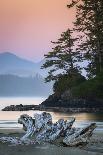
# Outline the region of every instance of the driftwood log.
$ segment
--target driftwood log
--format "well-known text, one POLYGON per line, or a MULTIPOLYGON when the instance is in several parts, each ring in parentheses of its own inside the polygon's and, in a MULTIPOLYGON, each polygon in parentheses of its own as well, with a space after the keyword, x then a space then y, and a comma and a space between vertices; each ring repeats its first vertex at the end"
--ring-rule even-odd
POLYGON ((87 126, 83 128, 76 128, 72 127, 73 123, 75 122, 75 118, 71 118, 68 120, 59 119, 56 123, 53 123, 52 120, 52 116, 48 113, 44 112, 41 114, 35 114, 33 118, 26 114, 20 116, 19 120, 18 118, 18 123, 22 124, 24 129, 26 133, 21 137, 1 137, 0 140, 2 142, 8 142, 13 145, 21 145, 26 144, 26 145, 38 143, 47 142, 53 143, 58 142, 63 144, 67 146, 77 146, 81 144, 88 143, 90 138, 92 135, 93 131, 96 127, 96 123, 92 123, 87 126))

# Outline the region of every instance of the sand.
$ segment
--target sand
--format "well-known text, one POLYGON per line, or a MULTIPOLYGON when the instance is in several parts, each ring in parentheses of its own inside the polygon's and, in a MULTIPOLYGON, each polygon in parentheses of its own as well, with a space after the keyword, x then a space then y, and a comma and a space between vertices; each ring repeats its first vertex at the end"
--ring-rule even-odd
MULTIPOLYGON (((90 143, 85 146, 77 147, 69 147, 57 146, 52 144, 46 143, 42 144, 28 145, 29 146, 25 145, 13 146, 9 146, 9 144, 6 144, 0 143, 0 155, 103 155, 103 132, 95 132, 92 137, 90 141, 90 143)), ((3 136, 21 136, 25 132, 21 129, 0 129, 0 137, 3 136)))

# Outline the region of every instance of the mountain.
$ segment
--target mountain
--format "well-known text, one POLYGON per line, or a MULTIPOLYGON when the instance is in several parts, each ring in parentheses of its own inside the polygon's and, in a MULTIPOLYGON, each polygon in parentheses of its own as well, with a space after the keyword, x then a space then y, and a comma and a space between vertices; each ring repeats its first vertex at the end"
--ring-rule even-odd
POLYGON ((40 68, 43 63, 43 61, 41 61, 37 63, 35 63, 31 61, 24 59, 21 58, 11 53, 7 52, 3 53, 1 53, 0 56, 0 74, 9 74, 21 76, 32 76, 36 75, 36 73, 40 74, 41 76, 45 76, 46 72, 40 69, 40 68))
POLYGON ((52 93, 52 83, 46 84, 45 85, 44 78, 45 74, 46 76, 46 72, 45 71, 40 69, 41 65, 43 64, 44 60, 41 61, 37 63, 35 63, 31 61, 24 59, 21 58, 11 53, 7 52, 0 54, 0 96, 47 96, 52 93))
POLYGON ((47 96, 52 93, 52 84, 45 84, 43 78, 37 75, 34 77, 20 77, 13 75, 0 75, 0 96, 28 96, 47 96))

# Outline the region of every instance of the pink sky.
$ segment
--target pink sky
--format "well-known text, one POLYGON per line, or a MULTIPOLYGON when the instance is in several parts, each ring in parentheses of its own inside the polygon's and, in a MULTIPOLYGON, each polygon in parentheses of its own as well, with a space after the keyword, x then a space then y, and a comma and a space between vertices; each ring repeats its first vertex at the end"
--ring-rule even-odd
POLYGON ((74 18, 74 10, 68 10, 66 6, 68 4, 69 0, 0 0, 0 53, 3 52, 11 52, 19 56, 33 60, 38 60, 42 58, 43 58, 44 53, 46 53, 51 49, 51 45, 50 41, 56 41, 56 39, 60 36, 61 32, 65 31, 68 27, 70 27, 74 18))

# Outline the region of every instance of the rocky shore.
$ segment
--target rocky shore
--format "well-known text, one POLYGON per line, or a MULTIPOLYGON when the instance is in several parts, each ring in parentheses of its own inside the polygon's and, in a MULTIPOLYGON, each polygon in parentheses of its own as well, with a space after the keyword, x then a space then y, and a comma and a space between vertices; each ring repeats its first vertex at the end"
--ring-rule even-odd
POLYGON ((1 110, 4 111, 21 111, 36 110, 53 112, 103 112, 103 100, 93 99, 80 99, 70 98, 68 92, 63 93, 65 94, 59 95, 59 96, 55 94, 51 95, 44 101, 41 104, 37 105, 21 105, 23 104, 17 105, 12 105, 8 106, 1 110))
POLYGON ((89 112, 87 113, 92 112, 103 112, 103 108, 102 107, 100 108, 77 108, 63 107, 46 107, 42 105, 23 105, 19 104, 21 105, 12 105, 8 106, 1 110, 4 111, 22 111, 37 110, 43 111, 54 112, 71 112, 69 113, 74 112, 78 113, 81 112, 89 112))
POLYGON ((39 105, 38 107, 38 105, 25 105, 19 104, 21 105, 13 105, 7 106, 1 110, 4 111, 25 111, 34 110, 38 110, 39 105))

